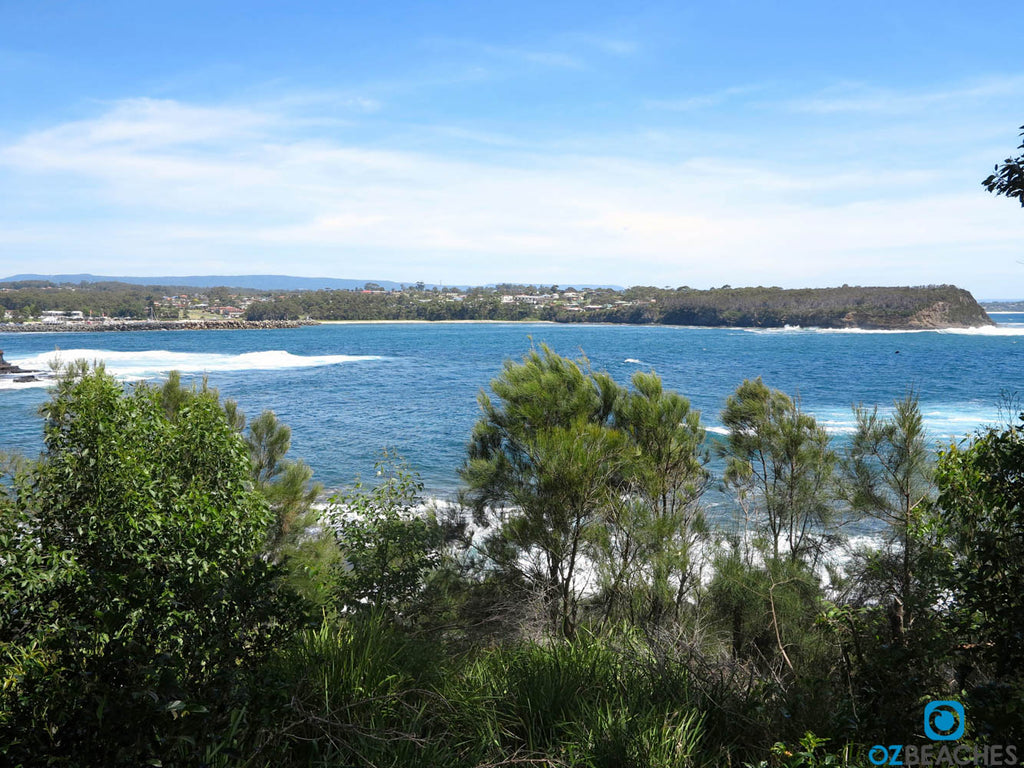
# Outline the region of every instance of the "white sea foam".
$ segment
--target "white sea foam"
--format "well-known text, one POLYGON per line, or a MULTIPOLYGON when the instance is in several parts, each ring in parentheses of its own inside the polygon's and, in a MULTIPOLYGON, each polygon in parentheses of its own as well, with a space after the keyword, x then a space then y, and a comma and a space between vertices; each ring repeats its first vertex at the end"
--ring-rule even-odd
POLYGON ((878 549, 884 542, 880 533, 857 535, 851 535, 846 542, 847 549, 851 551, 862 549, 878 549))
POLYGON ((927 420, 932 420, 946 422, 956 424, 978 424, 992 418, 995 414, 987 410, 981 410, 974 412, 966 412, 962 411, 954 412, 929 410, 922 412, 922 416, 927 420))
POLYGON ((818 328, 814 327, 804 328, 797 326, 786 326, 782 328, 745 328, 737 329, 750 333, 767 335, 778 334, 803 333, 857 335, 861 334, 870 335, 890 335, 932 333, 975 336, 1007 337, 1024 336, 1024 324, 1008 323, 995 326, 985 326, 962 328, 924 329, 875 329, 853 328, 818 328))
POLYGON ((629 363, 633 364, 642 365, 644 364, 641 360, 633 358, 628 358, 623 361, 625 363, 629 363))
MULTIPOLYGON (((986 407, 966 403, 957 405, 955 410, 922 409, 922 415, 926 432, 926 439, 930 444, 936 442, 944 444, 951 440, 958 439, 979 428, 983 429, 988 426, 997 426, 1000 422, 1000 415, 996 406, 986 407)), ((857 429, 856 419, 852 411, 829 410, 820 412, 808 412, 829 435, 840 437, 854 434, 857 429)), ((729 429, 720 425, 709 425, 704 427, 707 433, 728 437, 729 429)), ((879 408, 879 417, 886 418, 891 416, 892 408, 879 408)))
MULTIPOLYGON (((818 418, 817 423, 826 430, 827 434, 836 435, 853 434, 856 430, 856 426, 854 422, 842 422, 824 421, 818 418)), ((731 433, 727 427, 721 426, 705 426, 706 432, 722 436, 727 436, 731 433)))
MULTIPOLYGON (((28 381, 15 381, 15 375, 5 376, 0 376, 0 390, 17 390, 35 388, 44 388, 49 386, 54 382, 45 379, 28 381)), ((18 378, 27 374, 16 374, 18 378)))
POLYGON ((903 330, 864 329, 860 328, 826 328, 793 326, 787 325, 781 328, 736 328, 745 332, 763 335, 790 334, 794 333, 809 334, 896 334, 932 332, 925 329, 903 330))
POLYGON ((836 435, 843 434, 852 434, 856 432, 857 427, 854 421, 849 421, 826 419, 817 419, 818 424, 825 429, 828 434, 836 435))
POLYGON ((1009 337, 1024 336, 1024 325, 1016 324, 1007 324, 1003 325, 966 328, 960 328, 944 329, 937 331, 938 333, 959 335, 980 336, 1009 337))
POLYGON ((126 379, 152 377, 173 370, 189 373, 197 373, 221 371, 276 370, 327 366, 360 361, 382 359, 378 356, 331 355, 296 355, 283 350, 271 350, 238 354, 197 353, 162 350, 118 351, 95 349, 67 349, 48 352, 25 358, 9 361, 25 369, 49 371, 52 363, 65 363, 80 359, 103 362, 110 373, 126 379))
MULTIPOLYGON (((999 425, 1001 419, 997 405, 981 406, 970 403, 951 404, 950 410, 921 407, 927 443, 946 443, 950 440, 963 437, 976 429, 999 425)), ((849 418, 842 413, 832 411, 824 413, 815 414, 817 421, 831 435, 851 435, 857 430, 856 420, 851 412, 849 418)), ((891 418, 892 408, 879 408, 879 416, 883 418, 891 418)))

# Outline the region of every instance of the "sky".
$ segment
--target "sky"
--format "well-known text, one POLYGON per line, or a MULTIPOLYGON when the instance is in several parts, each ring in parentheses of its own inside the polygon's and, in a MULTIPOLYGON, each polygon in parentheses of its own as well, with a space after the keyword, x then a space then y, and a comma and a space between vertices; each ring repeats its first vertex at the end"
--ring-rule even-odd
POLYGON ((860 2, 505 2, 216 2, 0 1, 0 276, 27 272, 114 275, 277 274, 452 284, 535 283, 682 286, 961 285, 981 299, 1024 298, 1024 208, 984 190, 979 182, 1018 148, 1024 115, 1024 63, 1017 42, 1024 20, 1024 4, 1015 0, 860 2))

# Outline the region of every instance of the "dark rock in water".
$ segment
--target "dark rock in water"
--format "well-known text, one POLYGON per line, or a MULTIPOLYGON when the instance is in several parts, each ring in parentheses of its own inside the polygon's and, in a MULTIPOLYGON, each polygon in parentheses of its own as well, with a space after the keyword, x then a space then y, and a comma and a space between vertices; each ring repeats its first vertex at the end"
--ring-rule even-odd
POLYGON ((17 376, 12 380, 17 383, 27 383, 39 381, 43 381, 38 376, 34 375, 25 375, 23 376, 17 376))
POLYGON ((3 357, 3 351, 0 349, 0 374, 29 374, 34 372, 19 367, 6 362, 3 357))
MULTIPOLYGON (((17 366, 13 366, 3 358, 3 350, 0 348, 0 374, 34 374, 39 372, 37 371, 27 371, 23 368, 18 368, 17 366)), ((36 377, 32 377, 32 381, 36 381, 36 377)))

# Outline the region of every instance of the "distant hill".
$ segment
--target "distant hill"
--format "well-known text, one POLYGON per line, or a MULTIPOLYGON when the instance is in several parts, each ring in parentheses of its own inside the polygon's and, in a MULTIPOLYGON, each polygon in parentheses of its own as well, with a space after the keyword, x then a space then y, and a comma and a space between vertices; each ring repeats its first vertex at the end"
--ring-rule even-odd
POLYGON ((621 291, 596 290, 557 296, 548 293, 519 296, 517 291, 474 290, 457 297, 417 292, 394 294, 342 291, 292 292, 247 306, 246 317, 252 320, 277 320, 307 318, 318 320, 495 320, 499 321, 536 320, 571 323, 659 324, 722 327, 778 328, 792 326, 825 328, 918 329, 985 326, 994 324, 970 293, 954 286, 813 288, 786 290, 778 287, 722 288, 701 291, 685 287, 673 290, 641 285, 621 291))
POLYGON ((986 311, 997 312, 1024 312, 1024 300, 990 300, 988 301, 979 301, 979 303, 986 311))
MULTIPOLYGON (((240 288, 265 291, 289 291, 334 289, 341 290, 361 289, 368 283, 374 283, 386 290, 391 290, 418 285, 417 281, 399 282, 384 280, 370 280, 317 277, 300 277, 285 275, 201 275, 177 276, 98 276, 87 273, 75 274, 20 274, 0 279, 0 283, 13 282, 45 281, 57 284, 102 283, 114 282, 148 286, 187 287, 206 288, 217 287, 240 288)), ((594 289, 601 288, 621 290, 619 285, 573 284, 577 289, 594 289)), ((424 288, 446 287, 468 289, 470 285, 441 286, 427 283, 424 288)))
POLYGON ((637 286, 623 290, 604 288, 559 292, 543 287, 510 284, 469 289, 462 292, 361 290, 365 281, 330 280, 335 286, 348 285, 358 290, 231 287, 234 281, 283 286, 294 280, 305 286, 316 279, 279 276, 227 276, 134 278, 138 283, 80 275, 19 275, 0 282, 0 308, 15 321, 38 317, 44 311, 80 312, 94 316, 166 319, 178 319, 184 311, 201 307, 199 296, 221 306, 243 295, 237 306, 244 308, 248 320, 537 320, 571 323, 615 323, 767 328, 790 326, 829 328, 905 329, 982 326, 994 323, 968 292, 953 286, 877 287, 842 286, 838 288, 784 289, 776 287, 718 288, 707 290, 637 286), (165 285, 151 284, 149 280, 168 281, 165 285), (210 287, 194 285, 206 280, 210 287))
MULTIPOLYGON (((0 282, 48 281, 54 283, 88 283, 117 282, 137 285, 172 286, 207 288, 220 286, 232 288, 246 288, 254 290, 310 290, 362 288, 367 282, 374 282, 386 289, 400 289, 403 284, 391 281, 303 277, 283 275, 200 275, 178 276, 98 276, 86 273, 78 274, 22 274, 0 279, 0 282)), ((404 285, 414 285, 414 281, 404 285)))
POLYGON ((726 288, 707 291, 680 291, 661 302, 662 315, 657 322, 679 325, 710 325, 740 327, 778 327, 787 325, 825 328, 916 329, 995 325, 969 292, 951 285, 933 285, 910 287, 870 287, 850 286, 808 289, 754 288, 726 288))

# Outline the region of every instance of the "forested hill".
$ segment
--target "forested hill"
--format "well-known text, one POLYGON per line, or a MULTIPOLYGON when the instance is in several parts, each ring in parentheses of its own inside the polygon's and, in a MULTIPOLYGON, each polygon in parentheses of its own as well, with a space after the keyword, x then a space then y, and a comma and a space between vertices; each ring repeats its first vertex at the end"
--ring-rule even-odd
POLYGON ((37 321, 46 312, 82 313, 87 316, 142 318, 154 320, 203 319, 226 316, 258 321, 298 320, 493 320, 497 321, 542 320, 558 322, 656 324, 739 327, 802 327, 892 329, 934 328, 991 325, 992 321, 968 291, 952 286, 896 287, 849 287, 806 289, 766 287, 698 289, 639 286, 626 289, 543 286, 508 284, 466 289, 417 286, 394 289, 368 282, 361 289, 269 291, 249 289, 83 282, 59 284, 45 280, 0 283, 0 315, 13 322, 37 321))
POLYGON ((596 322, 741 327, 782 327, 788 325, 833 328, 904 329, 979 326, 993 323, 968 291, 952 286, 902 287, 851 287, 787 290, 779 288, 662 289, 636 286, 622 291, 603 290, 543 292, 550 289, 525 290, 520 285, 517 292, 478 288, 463 292, 417 291, 368 293, 331 291, 295 292, 252 304, 246 312, 249 319, 291 319, 303 317, 326 320, 546 320, 558 322, 596 322))
POLYGON ((918 287, 847 287, 786 290, 774 288, 730 288, 707 291, 683 291, 664 302, 659 322, 670 324, 754 327, 775 327, 790 325, 836 328, 853 327, 871 329, 927 328, 993 325, 991 319, 968 291, 950 285, 918 287))

